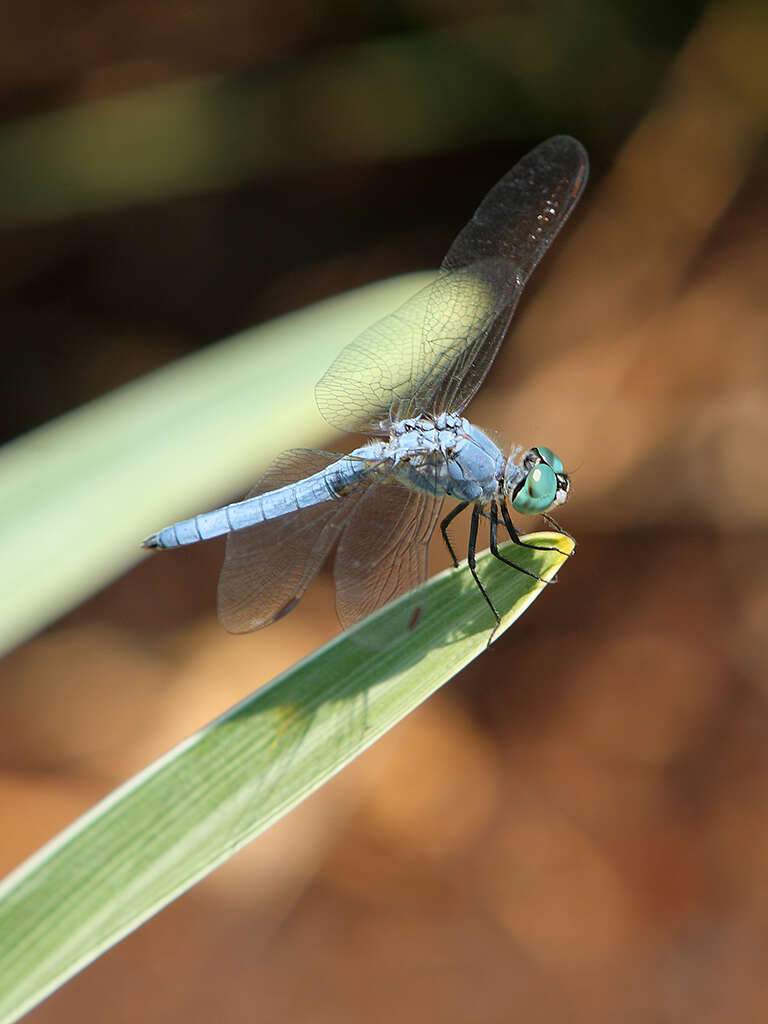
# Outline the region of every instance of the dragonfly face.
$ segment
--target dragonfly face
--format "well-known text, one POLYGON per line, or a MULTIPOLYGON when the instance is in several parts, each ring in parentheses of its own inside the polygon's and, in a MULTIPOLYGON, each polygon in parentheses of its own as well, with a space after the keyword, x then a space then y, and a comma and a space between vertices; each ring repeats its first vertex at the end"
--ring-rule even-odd
POLYGON ((570 487, 570 482, 559 457, 550 448, 539 446, 526 452, 522 460, 522 467, 526 474, 523 480, 515 482, 513 488, 507 492, 513 507, 518 513, 535 515, 544 513, 566 501, 570 487))

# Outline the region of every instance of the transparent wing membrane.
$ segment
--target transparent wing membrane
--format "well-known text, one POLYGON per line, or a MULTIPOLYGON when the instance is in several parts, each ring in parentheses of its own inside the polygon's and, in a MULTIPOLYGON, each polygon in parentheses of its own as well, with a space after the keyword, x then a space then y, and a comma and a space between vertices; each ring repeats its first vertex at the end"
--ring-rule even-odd
POLYGON ((412 491, 396 483, 384 483, 367 490, 356 504, 340 540, 335 565, 337 611, 341 622, 345 628, 415 587, 426 579, 428 544, 438 520, 443 498, 412 491))
MULTIPOLYGON (((225 561, 219 578, 218 597, 219 618, 226 629, 234 633, 250 632, 268 625, 289 611, 302 596, 322 565, 359 496, 363 492, 362 488, 342 500, 324 502, 276 519, 266 521, 228 536, 225 561)), ((285 452, 276 460, 246 497, 255 496, 298 481, 321 470, 339 458, 338 453, 298 449, 285 452)))
POLYGON ((457 354, 465 350, 467 337, 477 338, 487 329, 495 303, 494 293, 488 289, 486 280, 471 271, 461 270, 440 275, 435 281, 410 299, 396 311, 371 326, 343 350, 315 387, 315 396, 321 415, 333 426, 341 430, 382 433, 381 423, 413 415, 413 410, 427 411, 434 403, 440 383, 449 375, 457 354), (421 386, 415 390, 416 381, 421 381, 421 386))
MULTIPOLYGON (((232 633, 250 632, 270 624, 295 607, 340 537, 335 566, 338 617, 345 628, 426 579, 428 543, 436 525, 443 499, 412 491, 395 482, 365 484, 338 500, 321 503, 229 535, 218 591, 219 620, 232 633)), ((338 453, 299 449, 281 454, 246 497, 257 495, 291 484, 325 468, 339 458, 338 453)))
POLYGON ((587 177, 588 157, 579 142, 567 136, 556 136, 542 143, 526 156, 491 190, 448 251, 437 279, 389 316, 377 322, 343 350, 317 385, 316 397, 321 414, 331 425, 344 430, 377 431, 382 422, 428 412, 461 412, 481 385, 498 351, 527 280, 562 227, 581 194, 587 177))

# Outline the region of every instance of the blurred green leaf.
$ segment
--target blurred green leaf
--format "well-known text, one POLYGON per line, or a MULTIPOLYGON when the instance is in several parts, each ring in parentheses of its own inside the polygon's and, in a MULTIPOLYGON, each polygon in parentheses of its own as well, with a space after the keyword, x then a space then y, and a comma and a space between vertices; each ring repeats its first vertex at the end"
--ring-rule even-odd
MULTIPOLYGON (((216 867, 324 783, 484 650, 492 624, 490 614, 465 566, 442 573, 325 646, 146 769, 81 818, 0 884, 0 1022, 14 1021, 64 981, 216 867)), ((546 586, 500 563, 485 552, 477 567, 503 618, 500 632, 511 624, 546 586)), ((507 556, 551 579, 572 549, 572 542, 558 534, 534 534, 535 539, 557 544, 561 550, 548 554, 505 544, 507 556)))
POLYGON ((0 125, 0 223, 29 224, 198 192, 229 188, 243 182, 347 162, 397 160, 416 155, 455 150, 482 141, 529 139, 565 130, 577 134, 587 122, 599 133, 623 126, 627 105, 641 106, 656 83, 661 54, 637 39, 627 15, 609 2, 595 2, 585 6, 559 5, 555 16, 548 5, 518 4, 513 13, 462 18, 450 26, 400 33, 230 74, 187 79, 26 117, 0 125), (611 54, 611 90, 604 89, 604 55, 611 54))
POLYGON ((14 646, 113 579, 139 559, 141 539, 171 521, 202 510, 247 489, 281 450, 327 438, 330 430, 316 411, 314 384, 348 340, 399 305, 429 279, 429 275, 409 275, 359 289, 264 324, 171 365, 68 414, 0 449, 0 563, 4 567, 0 600, 0 653, 14 646))

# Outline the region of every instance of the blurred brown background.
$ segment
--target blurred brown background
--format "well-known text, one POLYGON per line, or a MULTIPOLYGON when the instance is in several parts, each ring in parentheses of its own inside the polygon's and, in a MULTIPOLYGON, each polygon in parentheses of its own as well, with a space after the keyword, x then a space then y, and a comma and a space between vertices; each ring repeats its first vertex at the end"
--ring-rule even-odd
MULTIPOLYGON (((470 415, 510 442, 551 444, 575 471, 573 495, 561 518, 580 546, 554 587, 487 654, 303 807, 51 997, 28 1020, 223 1021, 763 1021, 768 1019, 768 713, 766 707, 768 452, 768 14, 763 3, 521 2, 287 0, 278 6, 230 0, 134 4, 13 1, 4 7, 0 37, 0 324, 4 354, 0 431, 3 440, 234 330, 381 276, 436 265, 487 189, 529 148, 553 132, 571 132, 587 145, 594 167, 585 200, 530 285, 514 329, 470 415)), ((215 622, 215 585, 222 547, 211 543, 172 559, 152 558, 2 662, 0 767, 0 875, 133 772, 335 632, 328 572, 290 617, 254 637, 229 638, 215 622)))

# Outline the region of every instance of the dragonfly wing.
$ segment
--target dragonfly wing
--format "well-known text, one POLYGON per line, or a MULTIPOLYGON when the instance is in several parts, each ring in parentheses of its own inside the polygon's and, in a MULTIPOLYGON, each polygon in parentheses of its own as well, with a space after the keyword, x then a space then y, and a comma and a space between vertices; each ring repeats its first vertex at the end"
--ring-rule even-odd
POLYGON ((426 580, 428 544, 439 518, 443 498, 409 490, 396 482, 386 482, 370 488, 362 495, 346 523, 337 551, 335 567, 337 611, 341 622, 345 628, 426 580))
MULTIPOLYGON (((430 356, 439 362, 440 351, 446 355, 446 368, 456 346, 464 349, 466 337, 475 337, 485 329, 495 295, 483 293, 483 283, 463 272, 442 275, 411 298, 393 313, 375 323, 344 348, 316 386, 315 395, 319 410, 329 424, 344 431, 382 433, 381 424, 406 415, 422 395, 439 383, 440 365, 427 366, 424 347, 425 323, 429 322, 430 356)), ((427 402, 420 411, 430 408, 427 402)))
MULTIPOLYGON (((362 487, 346 497, 301 509, 289 515, 263 522, 244 530, 231 533, 227 539, 226 556, 219 580, 218 595, 219 618, 226 629, 234 633, 250 632, 268 625, 292 609, 304 593, 324 561, 361 494, 366 493, 362 487)), ((249 493, 248 497, 267 492, 305 478, 338 460, 338 453, 298 449, 282 453, 249 493)))
POLYGON ((381 422, 427 412, 460 412, 478 389, 497 353, 526 282, 579 199, 588 175, 588 158, 581 144, 568 136, 556 136, 544 142, 522 159, 487 195, 473 217, 451 246, 436 280, 392 314, 376 323, 345 348, 316 386, 316 397, 321 413, 330 424, 344 430, 376 430, 381 422))
POLYGON ((499 349, 527 281, 568 218, 582 194, 588 175, 588 157, 581 143, 569 136, 561 135, 546 140, 521 159, 488 193, 467 225, 456 238, 442 264, 441 275, 456 282, 460 292, 481 296, 489 311, 484 327, 474 336, 467 334, 462 341, 452 343, 450 354, 439 340, 435 347, 431 324, 442 322, 442 310, 427 310, 423 342, 417 362, 417 376, 427 381, 426 393, 416 402, 428 400, 433 411, 459 412, 467 405, 483 381, 499 349))

